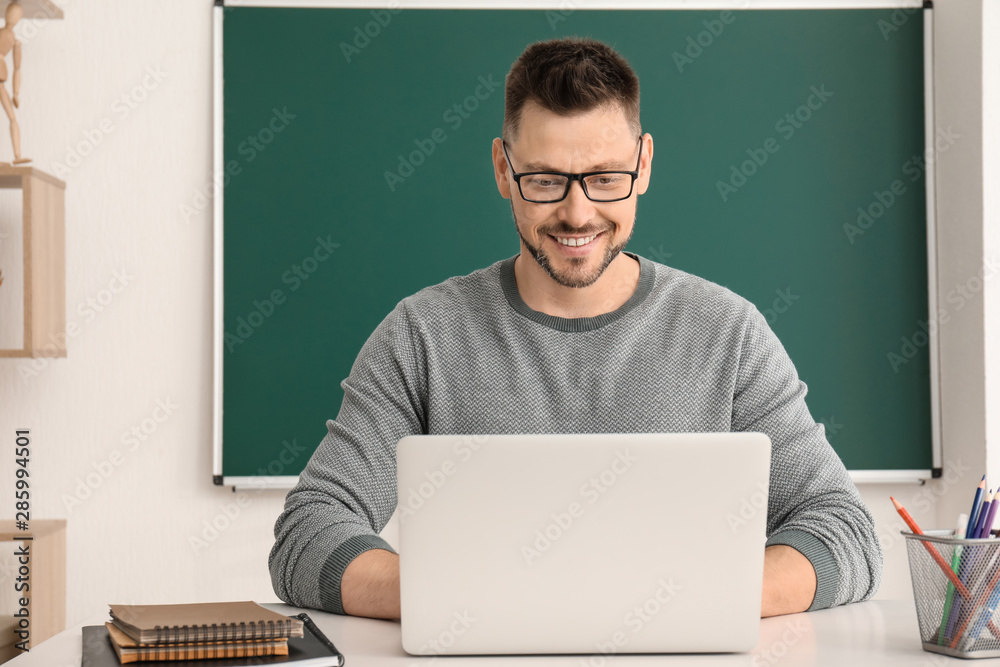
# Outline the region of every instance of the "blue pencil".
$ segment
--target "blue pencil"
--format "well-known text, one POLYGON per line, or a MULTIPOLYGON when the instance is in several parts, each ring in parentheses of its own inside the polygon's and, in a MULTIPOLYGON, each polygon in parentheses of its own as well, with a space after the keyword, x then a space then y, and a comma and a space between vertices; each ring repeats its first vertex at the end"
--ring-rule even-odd
POLYGON ((985 491, 985 474, 984 474, 981 481, 978 486, 975 494, 971 510, 969 516, 968 526, 966 536, 967 539, 971 538, 972 533, 971 529, 976 525, 978 517, 978 513, 983 495, 985 491))
MULTIPOLYGON (((972 534, 972 539, 978 539, 988 514, 990 505, 994 494, 991 488, 988 493, 983 496, 983 501, 980 505, 979 514, 977 520, 977 524, 972 534)), ((978 570, 982 555, 982 550, 974 546, 966 551, 969 557, 966 560, 967 566, 973 571, 978 570)), ((975 613, 972 601, 963 599, 960 603, 958 618, 964 618, 966 615, 975 613)), ((961 583, 968 583, 964 581, 961 583)))
POLYGON ((991 488, 988 496, 984 497, 980 507, 979 513, 977 519, 975 528, 972 534, 972 539, 977 539, 985 522, 993 492, 991 488))
MULTIPOLYGON (((970 513, 965 536, 966 539, 972 539, 976 532, 976 526, 979 515, 981 502, 985 489, 985 473, 977 488, 970 513)), ((958 604, 953 604, 950 613, 946 628, 946 636, 950 638, 954 630, 961 609, 965 604, 965 600, 960 599, 958 604)), ((974 549, 963 549, 963 557, 960 564, 959 579, 965 584, 967 577, 967 572, 974 549)))

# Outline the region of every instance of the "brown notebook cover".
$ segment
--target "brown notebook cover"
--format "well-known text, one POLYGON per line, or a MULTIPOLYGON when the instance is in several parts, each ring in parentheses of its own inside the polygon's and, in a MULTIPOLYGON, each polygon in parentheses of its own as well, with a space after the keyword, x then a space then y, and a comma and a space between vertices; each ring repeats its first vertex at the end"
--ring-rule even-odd
POLYGON ((179 604, 131 605, 110 604, 110 610, 113 624, 134 640, 143 644, 153 644, 303 637, 303 621, 267 609, 252 601, 179 604))
POLYGON ((222 642, 203 642, 172 644, 139 644, 109 621, 105 623, 113 647, 121 664, 144 661, 164 661, 267 656, 288 654, 287 639, 269 639, 222 642))

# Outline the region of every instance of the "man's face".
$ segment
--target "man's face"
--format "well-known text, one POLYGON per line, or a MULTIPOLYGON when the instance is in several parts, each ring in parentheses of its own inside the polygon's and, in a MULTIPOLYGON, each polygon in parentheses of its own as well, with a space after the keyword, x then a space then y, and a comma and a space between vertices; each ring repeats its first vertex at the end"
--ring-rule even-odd
MULTIPOLYGON (((616 202, 600 203, 587 198, 579 181, 573 182, 565 200, 551 203, 534 203, 523 200, 507 165, 500 139, 494 139, 493 156, 497 184, 502 196, 510 199, 515 225, 523 246, 552 279, 566 287, 585 287, 594 283, 619 253, 625 248, 634 228, 638 194, 643 194, 648 186, 652 141, 645 135, 638 177, 629 198, 616 202), (568 246, 558 239, 584 239, 592 236, 596 237, 584 245, 568 246)), ((603 170, 634 171, 639 157, 639 141, 631 134, 621 108, 595 110, 571 117, 559 116, 529 101, 523 109, 519 137, 506 147, 513 170, 519 173, 533 171, 557 171, 575 173, 603 170)))

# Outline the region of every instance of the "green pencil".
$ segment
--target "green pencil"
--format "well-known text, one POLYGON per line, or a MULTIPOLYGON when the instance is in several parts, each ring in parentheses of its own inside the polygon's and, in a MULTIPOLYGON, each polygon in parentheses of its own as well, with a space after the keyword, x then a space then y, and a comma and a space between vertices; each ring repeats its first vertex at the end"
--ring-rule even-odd
MULTIPOLYGON (((946 599, 937 641, 938 645, 945 645, 945 640, 946 626, 950 613, 956 588, 949 581, 948 585, 946 599)), ((969 517, 964 513, 959 515, 955 531, 955 537, 964 537, 966 532, 967 525, 969 517)), ((958 573, 962 549, 962 545, 956 545, 953 554, 951 566, 953 571, 958 573)))

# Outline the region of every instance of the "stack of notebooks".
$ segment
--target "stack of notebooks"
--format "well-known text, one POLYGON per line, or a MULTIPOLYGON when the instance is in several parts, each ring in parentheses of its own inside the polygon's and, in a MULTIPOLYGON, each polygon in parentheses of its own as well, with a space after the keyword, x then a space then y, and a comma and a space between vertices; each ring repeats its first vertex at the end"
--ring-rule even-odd
POLYGON ((302 667, 341 666, 344 658, 305 613, 287 617, 250 601, 164 605, 110 605, 111 621, 101 626, 84 626, 83 631, 83 667, 98 667, 137 662, 143 663, 212 660, 212 667, 243 665, 291 664, 302 667))

